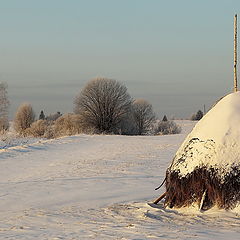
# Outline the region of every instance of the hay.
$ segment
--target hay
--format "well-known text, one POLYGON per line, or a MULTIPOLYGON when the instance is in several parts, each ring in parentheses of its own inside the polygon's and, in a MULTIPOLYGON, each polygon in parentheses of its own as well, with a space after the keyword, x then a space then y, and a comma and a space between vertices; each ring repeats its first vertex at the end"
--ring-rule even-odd
POLYGON ((222 178, 219 177, 219 170, 214 168, 209 168, 205 167, 197 168, 194 171, 183 177, 178 175, 180 174, 176 171, 170 171, 168 168, 166 175, 166 192, 165 205, 171 208, 176 207, 174 208, 186 207, 196 203, 201 206, 201 210, 206 210, 210 208, 215 205, 219 208, 230 209, 234 208, 240 199, 240 166, 236 167, 236 166, 222 178), (205 191, 205 197, 203 197, 205 191))
POLYGON ((223 209, 233 209, 240 201, 240 128, 238 127, 240 122, 240 91, 227 95, 218 102, 195 126, 191 132, 186 138, 176 153, 174 158, 166 173, 166 180, 165 184, 166 188, 165 205, 171 208, 173 207, 178 208, 185 207, 198 204, 200 210, 206 210, 214 206, 223 209))

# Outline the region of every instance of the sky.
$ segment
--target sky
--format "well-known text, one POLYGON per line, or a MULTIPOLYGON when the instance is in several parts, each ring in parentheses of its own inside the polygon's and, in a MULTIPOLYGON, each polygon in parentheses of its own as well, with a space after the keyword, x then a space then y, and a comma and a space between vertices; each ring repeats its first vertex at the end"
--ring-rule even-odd
POLYGON ((188 118, 195 112, 205 106, 207 110, 221 97, 231 92, 233 88, 233 18, 235 13, 240 13, 240 0, 174 0, 168 1, 162 0, 25 0, 0 1, 0 27, 1 31, 0 44, 0 80, 7 83, 10 102, 10 120, 14 117, 17 107, 24 102, 30 102, 38 116, 43 109, 46 115, 59 111, 65 113, 73 111, 73 102, 75 97, 89 80, 96 77, 104 77, 116 79, 124 84, 133 98, 144 98, 152 104, 155 111, 160 118, 164 115, 177 118, 188 118))

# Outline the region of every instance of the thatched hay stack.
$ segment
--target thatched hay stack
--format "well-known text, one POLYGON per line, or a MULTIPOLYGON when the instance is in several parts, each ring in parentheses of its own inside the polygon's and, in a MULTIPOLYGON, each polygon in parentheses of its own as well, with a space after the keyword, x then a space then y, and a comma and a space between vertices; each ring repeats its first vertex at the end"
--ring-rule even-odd
POLYGON ((201 210, 205 210, 215 206, 226 209, 234 208, 240 200, 240 92, 236 92, 228 95, 219 101, 196 125, 192 131, 187 137, 177 152, 171 164, 166 172, 166 186, 165 205, 171 208, 173 207, 178 208, 197 204, 201 210))

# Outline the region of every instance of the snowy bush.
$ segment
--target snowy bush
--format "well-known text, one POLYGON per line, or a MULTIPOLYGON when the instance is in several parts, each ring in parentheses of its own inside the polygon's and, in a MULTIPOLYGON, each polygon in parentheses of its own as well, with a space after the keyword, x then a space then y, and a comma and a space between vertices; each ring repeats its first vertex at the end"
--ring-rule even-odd
MULTIPOLYGON (((73 114, 69 113, 67 114, 65 114, 57 119, 55 122, 54 127, 54 136, 57 137, 69 135, 79 134, 79 133, 83 132, 83 125, 81 116, 77 114, 73 114)), ((87 131, 87 129, 84 130, 87 131)))
POLYGON ((175 134, 179 134, 181 131, 181 127, 178 125, 173 121, 160 121, 157 125, 155 130, 155 134, 160 135, 175 134))
POLYGON ((39 137, 43 137, 48 127, 47 121, 45 120, 39 120, 34 122, 33 122, 30 127, 25 130, 25 135, 28 136, 39 137))
POLYGON ((25 130, 30 127, 33 122, 34 122, 35 116, 34 112, 31 105, 27 103, 24 104, 23 104, 18 108, 14 121, 14 127, 17 133, 18 133, 21 135, 25 135, 26 131, 25 130))
POLYGON ((51 139, 55 137, 54 130, 54 125, 48 122, 48 125, 46 129, 43 137, 49 139, 51 139))

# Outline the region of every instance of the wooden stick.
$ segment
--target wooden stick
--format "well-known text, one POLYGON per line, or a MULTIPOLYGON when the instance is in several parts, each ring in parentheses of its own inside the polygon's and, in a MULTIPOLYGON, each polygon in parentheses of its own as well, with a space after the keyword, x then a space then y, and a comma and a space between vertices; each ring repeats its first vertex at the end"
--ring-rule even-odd
POLYGON ((154 189, 156 190, 160 189, 162 187, 166 180, 166 176, 165 178, 161 184, 159 184, 161 185, 154 189))
POLYGON ((234 92, 237 92, 238 91, 237 86, 237 14, 235 14, 234 19, 234 92))
POLYGON ((166 195, 166 192, 164 193, 152 203, 157 204, 158 204, 158 202, 162 200, 166 195))
POLYGON ((202 196, 201 201, 199 207, 200 212, 201 211, 203 207, 206 195, 207 190, 205 190, 202 196))

